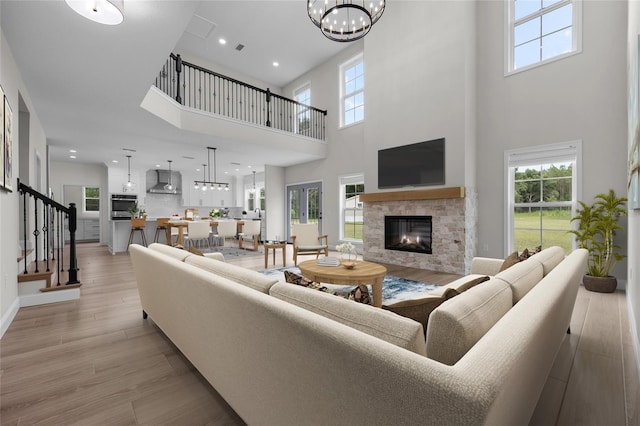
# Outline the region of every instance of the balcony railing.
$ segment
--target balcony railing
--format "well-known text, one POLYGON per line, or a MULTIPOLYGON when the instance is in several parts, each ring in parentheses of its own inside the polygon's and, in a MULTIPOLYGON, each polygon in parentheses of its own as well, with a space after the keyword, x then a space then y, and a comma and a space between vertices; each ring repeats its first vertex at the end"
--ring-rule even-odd
POLYGON ((281 96, 245 83, 219 74, 182 60, 180 56, 172 53, 155 80, 155 86, 182 105, 250 123, 261 125, 325 141, 325 119, 327 112, 281 96))

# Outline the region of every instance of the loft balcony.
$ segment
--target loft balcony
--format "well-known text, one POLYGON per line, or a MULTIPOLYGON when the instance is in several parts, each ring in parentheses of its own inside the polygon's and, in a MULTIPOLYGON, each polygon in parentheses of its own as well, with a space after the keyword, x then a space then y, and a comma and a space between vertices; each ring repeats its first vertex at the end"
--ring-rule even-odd
POLYGON ((325 158, 327 153, 325 130, 326 111, 281 96, 240 81, 227 77, 182 60, 180 55, 171 54, 142 102, 141 106, 148 111, 181 129, 252 144, 258 143, 262 146, 298 154, 303 161, 325 158))

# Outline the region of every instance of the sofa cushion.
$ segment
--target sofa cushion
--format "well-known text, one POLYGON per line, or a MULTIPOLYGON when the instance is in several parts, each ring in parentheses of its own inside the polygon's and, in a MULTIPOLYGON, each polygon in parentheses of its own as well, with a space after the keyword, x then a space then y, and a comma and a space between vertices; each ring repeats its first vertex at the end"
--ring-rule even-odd
POLYGON ((422 327, 420 323, 384 310, 360 303, 353 303, 345 299, 321 292, 308 290, 302 287, 280 282, 271 287, 268 293, 275 297, 370 335, 421 355, 425 355, 425 342, 422 327))
POLYGON ((185 259, 185 263, 190 264, 199 268, 213 273, 264 293, 268 293, 270 287, 277 282, 276 278, 266 276, 256 271, 251 270, 235 265, 230 264, 216 259, 192 255, 185 259))
POLYGON ((444 302, 431 313, 427 327, 426 342, 426 349, 427 357, 448 365, 454 365, 512 306, 512 295, 511 288, 504 282, 494 278, 459 295, 444 302))
POLYGON ((490 277, 486 275, 478 274, 469 274, 445 285, 441 286, 434 290, 428 293, 431 296, 442 296, 449 289, 453 289, 457 291, 457 293, 461 293, 483 282, 488 281, 490 277))
POLYGON ((174 247, 164 244, 156 243, 152 243, 148 248, 155 251, 174 258, 180 261, 184 261, 188 257, 193 254, 188 251, 174 247))
POLYGON ((513 297, 513 305, 522 299, 543 277, 543 269, 542 264, 534 260, 535 256, 525 261, 520 262, 501 272, 494 277, 501 280, 511 286, 513 297))
POLYGON ((397 314, 414 320, 422 324, 425 334, 429 317, 432 311, 442 304, 445 301, 459 294, 455 289, 449 288, 444 291, 442 295, 430 295, 419 299, 405 300, 389 305, 382 305, 382 309, 388 310, 397 314))
POLYGON ((561 262, 565 258, 565 254, 564 249, 558 246, 552 246, 541 251, 531 258, 531 260, 535 260, 541 264, 543 268, 543 275, 545 276, 561 262))

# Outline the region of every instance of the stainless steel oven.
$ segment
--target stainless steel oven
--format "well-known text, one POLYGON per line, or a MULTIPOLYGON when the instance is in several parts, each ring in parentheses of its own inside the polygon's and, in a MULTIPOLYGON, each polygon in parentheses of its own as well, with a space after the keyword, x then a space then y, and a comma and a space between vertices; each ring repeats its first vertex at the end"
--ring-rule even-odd
POLYGON ((128 210, 132 207, 135 207, 137 204, 137 195, 125 194, 112 194, 111 201, 111 220, 128 220, 132 217, 128 210))

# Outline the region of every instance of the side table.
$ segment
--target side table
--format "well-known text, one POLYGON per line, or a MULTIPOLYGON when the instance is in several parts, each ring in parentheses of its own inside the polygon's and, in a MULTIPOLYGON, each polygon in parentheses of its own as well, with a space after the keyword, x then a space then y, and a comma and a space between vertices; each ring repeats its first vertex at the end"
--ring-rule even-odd
POLYGON ((265 270, 268 266, 268 257, 269 251, 271 248, 273 255, 273 264, 275 265, 276 252, 278 248, 282 248, 283 267, 286 267, 286 250, 287 242, 264 242, 263 246, 264 248, 264 252, 265 270))

